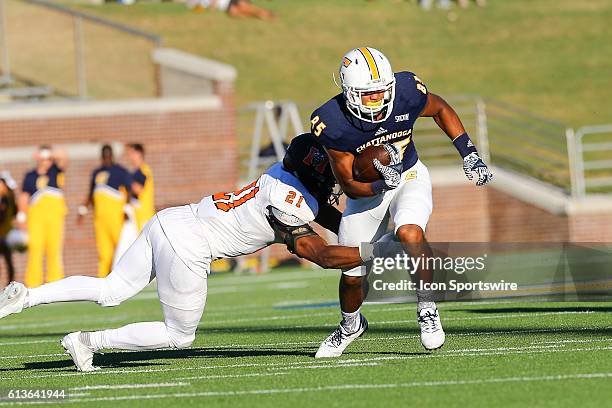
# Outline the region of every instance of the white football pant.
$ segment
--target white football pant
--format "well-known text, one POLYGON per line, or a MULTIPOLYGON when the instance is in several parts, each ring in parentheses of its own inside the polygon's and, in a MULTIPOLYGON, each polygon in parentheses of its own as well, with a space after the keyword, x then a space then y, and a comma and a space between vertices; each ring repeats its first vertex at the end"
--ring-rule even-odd
MULTIPOLYGON (((431 180, 427 167, 419 160, 414 166, 402 173, 402 181, 396 189, 386 191, 382 194, 371 197, 366 197, 355 199, 348 198, 346 208, 343 214, 339 230, 338 239, 340 245, 352 247, 359 247, 361 243, 375 242, 387 232, 389 220, 393 219, 395 233, 403 225, 413 224, 417 225, 425 231, 433 206, 431 180)), ((365 268, 360 266, 342 272, 349 276, 365 276, 365 268)))
POLYGON ((157 289, 164 316, 164 322, 147 322, 131 324, 117 329, 105 330, 91 333, 90 340, 94 349, 109 348, 136 350, 154 349, 167 347, 180 348, 189 347, 195 338, 195 333, 205 306, 207 290, 207 274, 211 259, 197 265, 187 264, 177 256, 165 234, 156 215, 145 226, 136 240, 121 258, 111 273, 105 278, 74 276, 29 290, 26 306, 31 307, 39 304, 72 301, 94 301, 103 306, 115 306, 134 296, 147 286, 153 279, 157 278, 157 289))

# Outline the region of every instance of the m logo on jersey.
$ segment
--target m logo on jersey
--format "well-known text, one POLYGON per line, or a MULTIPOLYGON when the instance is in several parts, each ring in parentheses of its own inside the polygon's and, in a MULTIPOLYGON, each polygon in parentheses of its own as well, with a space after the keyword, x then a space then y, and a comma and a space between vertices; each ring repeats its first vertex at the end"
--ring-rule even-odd
POLYGON ((321 152, 313 146, 311 146, 309 153, 303 160, 303 162, 305 165, 314 167, 317 172, 323 174, 328 163, 328 158, 326 154, 321 152))
POLYGON ((395 117, 395 121, 398 122, 404 121, 408 121, 409 119, 410 114, 409 113, 405 113, 407 114, 397 115, 395 117))

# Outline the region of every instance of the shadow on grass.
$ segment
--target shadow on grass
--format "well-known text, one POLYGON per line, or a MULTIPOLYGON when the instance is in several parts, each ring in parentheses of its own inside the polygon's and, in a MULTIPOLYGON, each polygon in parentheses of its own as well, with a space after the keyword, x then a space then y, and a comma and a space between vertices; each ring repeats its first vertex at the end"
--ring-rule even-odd
MULTIPOLYGON (((208 348, 200 348, 173 350, 157 350, 137 352, 110 352, 102 354, 96 354, 94 358, 94 364, 104 368, 137 368, 167 365, 171 362, 154 362, 150 360, 175 360, 221 358, 264 357, 283 356, 293 356, 306 357, 315 355, 313 350, 300 348, 288 350, 268 349, 258 349, 254 350, 218 348, 212 347, 208 348)), ((1 368, 0 372, 9 372, 33 370, 53 370, 53 373, 74 372, 74 364, 67 356, 66 359, 42 362, 25 362, 22 367, 1 368)))
POLYGON ((306 351, 302 350, 256 349, 238 349, 216 348, 212 347, 210 348, 198 348, 174 350, 164 350, 133 352, 128 353, 122 352, 117 352, 105 353, 101 355, 96 355, 95 360, 95 364, 105 367, 119 368, 131 363, 138 362, 146 362, 147 366, 149 360, 174 360, 197 359, 224 358, 263 357, 288 356, 309 356, 313 354, 310 350, 306 351))

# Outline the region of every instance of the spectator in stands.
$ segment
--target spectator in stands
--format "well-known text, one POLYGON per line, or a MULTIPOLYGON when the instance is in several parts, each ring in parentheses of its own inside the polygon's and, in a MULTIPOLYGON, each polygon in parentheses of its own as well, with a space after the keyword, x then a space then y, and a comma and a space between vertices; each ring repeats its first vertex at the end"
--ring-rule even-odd
MULTIPOLYGON (((445 9, 449 9, 451 6, 451 0, 438 0, 437 3, 438 8, 445 9)), ((434 0, 418 0, 421 7, 428 10, 432 8, 434 0)), ((460 7, 465 8, 469 6, 469 0, 456 0, 460 7)), ((481 7, 484 7, 486 4, 486 0, 475 0, 476 4, 481 7)))
POLYGON ((139 143, 131 143, 126 146, 126 153, 132 169, 131 178, 132 181, 131 186, 132 198, 131 203, 134 209, 138 230, 139 232, 149 219, 155 214, 154 197, 154 188, 153 175, 151 169, 145 162, 145 153, 144 146, 139 143))
POLYGON ((271 11, 254 5, 248 0, 187 0, 188 7, 198 11, 210 8, 215 8, 222 11, 226 11, 231 17, 253 17, 265 20, 270 20, 275 18, 275 16, 271 11))
POLYGON ((15 271, 12 259, 12 251, 7 241, 7 237, 12 229, 13 227, 13 220, 16 214, 16 205, 14 191, 16 188, 16 183, 8 171, 2 171, 0 174, 0 254, 4 257, 7 269, 9 282, 14 281, 15 271))
MULTIPOLYGON (((434 1, 435 0, 419 0, 419 4, 420 4, 422 8, 428 10, 432 8, 434 1)), ((449 9, 451 6, 451 1, 449 0, 438 0, 437 3, 437 7, 443 9, 449 9)))
MULTIPOLYGON (((469 0, 457 0, 460 7, 464 8, 468 7, 469 3, 469 0)), ((486 0, 475 0, 475 3, 478 5, 476 6, 482 7, 486 6, 486 0)))
POLYGON ((98 277, 104 277, 110 273, 115 252, 119 240, 125 217, 124 212, 124 207, 127 202, 131 183, 129 172, 123 167, 114 162, 112 146, 104 145, 101 151, 101 166, 95 169, 92 173, 89 192, 83 204, 78 208, 78 225, 82 224, 83 218, 88 212, 90 205, 94 207, 94 223, 98 256, 98 277))
POLYGON ((64 236, 64 221, 67 210, 63 192, 64 182, 64 172, 67 162, 67 155, 61 150, 53 150, 47 145, 42 145, 35 155, 37 164, 36 168, 26 174, 23 182, 22 191, 18 198, 18 212, 16 218, 19 229, 27 229, 28 235, 28 259, 24 284, 29 287, 36 287, 46 282, 58 280, 64 278, 62 257, 64 236), (43 280, 43 257, 46 257, 46 276, 43 280))

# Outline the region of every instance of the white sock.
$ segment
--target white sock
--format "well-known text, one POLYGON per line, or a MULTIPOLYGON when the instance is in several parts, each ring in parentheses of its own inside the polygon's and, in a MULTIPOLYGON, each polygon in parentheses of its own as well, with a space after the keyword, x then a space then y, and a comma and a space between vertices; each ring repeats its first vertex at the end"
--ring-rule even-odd
POLYGON ((417 312, 420 312, 422 309, 427 308, 435 309, 436 307, 436 306, 435 302, 432 301, 422 302, 421 301, 417 303, 417 312))
POLYGON ((33 289, 28 289, 26 298, 25 307, 31 307, 43 304, 59 302, 78 301, 89 301, 98 302, 102 291, 103 279, 83 276, 73 276, 58 281, 49 283, 33 289))
POLYGON ((163 322, 141 322, 127 325, 119 328, 92 332, 83 332, 80 336, 80 340, 94 351, 102 349, 141 350, 149 350, 170 347, 170 341, 166 327, 163 322))
POLYGON ((344 329, 349 333, 355 332, 359 328, 360 320, 360 307, 354 312, 347 312, 341 311, 342 316, 342 320, 341 324, 344 329))

